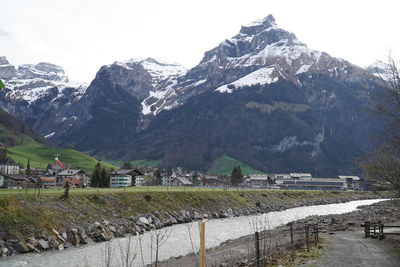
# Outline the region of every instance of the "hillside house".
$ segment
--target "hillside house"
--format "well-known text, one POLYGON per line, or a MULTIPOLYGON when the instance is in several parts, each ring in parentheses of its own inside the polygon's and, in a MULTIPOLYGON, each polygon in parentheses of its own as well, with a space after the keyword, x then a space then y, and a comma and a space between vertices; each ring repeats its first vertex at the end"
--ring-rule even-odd
POLYGON ((21 188, 25 187, 28 182, 26 179, 25 175, 19 174, 13 174, 11 175, 5 174, 1 175, 0 175, 2 178, 2 187, 13 188, 21 188))
POLYGON ((39 184, 40 184, 42 188, 55 188, 57 186, 56 179, 55 177, 49 177, 41 176, 43 177, 39 177, 39 184))
POLYGON ((67 182, 67 181, 71 183, 76 187, 86 187, 89 183, 89 178, 83 170, 71 169, 66 169, 56 174, 57 183, 62 186, 64 186, 65 182, 67 182))
POLYGON ((60 168, 62 167, 58 165, 60 164, 54 163, 49 163, 46 168, 46 170, 44 174, 46 176, 55 176, 60 172, 66 169, 62 168, 60 168))
POLYGON ((10 175, 15 175, 19 174, 20 168, 20 167, 13 159, 9 158, 6 159, 0 162, 0 173, 10 175))

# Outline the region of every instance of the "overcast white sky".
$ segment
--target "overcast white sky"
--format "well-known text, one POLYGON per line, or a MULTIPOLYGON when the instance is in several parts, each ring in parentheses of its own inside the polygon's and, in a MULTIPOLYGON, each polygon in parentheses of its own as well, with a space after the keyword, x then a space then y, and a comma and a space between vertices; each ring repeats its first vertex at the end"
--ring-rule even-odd
POLYGON ((109 64, 117 60, 125 60, 135 57, 154 57, 183 64, 187 67, 192 67, 200 61, 205 51, 211 49, 225 39, 233 36, 240 30, 240 26, 273 14, 279 26, 296 34, 299 40, 305 43, 311 48, 327 52, 334 56, 344 58, 361 66, 367 65, 380 58, 385 60, 390 50, 397 56, 400 46, 400 21, 399 17, 400 1, 396 0, 363 1, 359 0, 335 0, 331 1, 305 0, 206 0, 199 1, 182 0, 0 0, 0 55, 7 56, 11 64, 36 63, 44 61, 61 65, 72 80, 90 82, 101 65, 109 64))

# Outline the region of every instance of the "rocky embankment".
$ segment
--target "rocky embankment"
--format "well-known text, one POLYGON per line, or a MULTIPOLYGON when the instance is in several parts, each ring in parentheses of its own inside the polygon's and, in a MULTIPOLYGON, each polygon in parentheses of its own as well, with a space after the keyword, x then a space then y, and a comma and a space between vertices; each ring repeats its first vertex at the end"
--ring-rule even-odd
POLYGON ((128 235, 138 235, 151 230, 158 229, 175 224, 191 222, 197 220, 243 216, 282 210, 295 207, 346 202, 359 199, 386 198, 389 194, 366 192, 359 193, 351 192, 320 192, 288 191, 222 192, 143 192, 111 194, 89 194, 73 195, 68 201, 64 201, 57 197, 28 198, 24 197, 6 197, 0 198, 0 256, 10 256, 18 253, 39 252, 47 250, 61 250, 74 246, 106 241, 116 237, 122 237, 128 235))

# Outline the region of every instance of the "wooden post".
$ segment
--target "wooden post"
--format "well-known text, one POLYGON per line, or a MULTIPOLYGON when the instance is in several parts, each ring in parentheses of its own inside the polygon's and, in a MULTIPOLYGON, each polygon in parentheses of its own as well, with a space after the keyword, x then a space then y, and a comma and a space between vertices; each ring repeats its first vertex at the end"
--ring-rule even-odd
POLYGON ((260 267, 260 254, 259 237, 259 232, 256 231, 255 234, 255 245, 256 261, 256 266, 259 267, 260 267))
POLYGON ((199 267, 204 267, 206 266, 205 251, 205 223, 203 220, 200 224, 200 251, 199 258, 200 256, 199 263, 199 267))
POLYGON ((309 229, 307 228, 309 228, 307 224, 305 227, 305 234, 307 249, 308 253, 310 251, 309 244, 309 232, 308 234, 309 229))
POLYGON ((316 233, 317 241, 319 244, 319 234, 318 223, 317 221, 316 228, 316 233))
POLYGON ((366 228, 366 237, 370 237, 370 229, 371 227, 370 222, 366 222, 365 226, 366 228))
POLYGON ((374 229, 374 237, 376 237, 376 224, 374 221, 373 225, 374 229))
POLYGON ((291 246, 291 259, 293 263, 294 261, 294 246, 293 231, 293 226, 291 222, 290 226, 290 230, 291 246))
POLYGON ((293 245, 294 240, 293 239, 293 227, 291 223, 290 225, 290 230, 291 244, 293 245))

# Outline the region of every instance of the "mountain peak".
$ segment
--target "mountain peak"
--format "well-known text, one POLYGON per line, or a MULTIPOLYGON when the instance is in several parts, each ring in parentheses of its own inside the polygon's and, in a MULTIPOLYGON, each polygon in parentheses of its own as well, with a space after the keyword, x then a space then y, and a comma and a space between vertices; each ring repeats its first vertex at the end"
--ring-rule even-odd
POLYGON ((266 18, 254 21, 248 24, 241 27, 240 33, 249 35, 253 35, 259 33, 257 32, 263 31, 269 28, 277 26, 275 20, 275 19, 271 14, 266 17, 266 18))
POLYGON ((1 56, 0 59, 0 65, 8 65, 9 63, 9 62, 5 56, 1 56))

